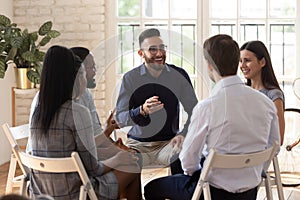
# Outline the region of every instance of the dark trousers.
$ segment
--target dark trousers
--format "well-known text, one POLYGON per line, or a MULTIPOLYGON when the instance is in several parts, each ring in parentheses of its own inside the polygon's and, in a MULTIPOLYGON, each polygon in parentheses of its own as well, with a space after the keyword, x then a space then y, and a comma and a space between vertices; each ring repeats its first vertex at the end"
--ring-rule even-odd
MULTIPOLYGON (((170 160, 170 165, 171 173, 172 175, 179 174, 183 174, 184 172, 182 168, 180 159, 179 158, 179 154, 176 154, 172 156, 170 160)), ((200 161, 200 165, 203 166, 205 159, 206 159, 204 155, 203 155, 200 161)))
MULTIPOLYGON (((254 188, 241 193, 231 193, 222 189, 220 189, 210 186, 210 189, 212 200, 256 200, 257 192, 257 187, 254 188)), ((203 200, 203 196, 202 194, 202 198, 203 200)))
POLYGON ((184 172, 181 165, 181 162, 179 158, 179 154, 176 154, 172 156, 170 160, 170 167, 171 173, 172 175, 179 174, 183 174, 184 172))
MULTIPOLYGON (((146 185, 144 189, 144 195, 146 200, 164 200, 167 198, 173 200, 190 200, 193 194, 201 172, 200 170, 195 172, 192 177, 182 174, 178 174, 171 176, 164 177, 153 180, 146 185)), ((241 193, 231 193, 227 191, 210 186, 212 200, 256 200, 257 191, 257 187, 241 193)), ((200 198, 200 200, 203 200, 203 193, 200 198)))

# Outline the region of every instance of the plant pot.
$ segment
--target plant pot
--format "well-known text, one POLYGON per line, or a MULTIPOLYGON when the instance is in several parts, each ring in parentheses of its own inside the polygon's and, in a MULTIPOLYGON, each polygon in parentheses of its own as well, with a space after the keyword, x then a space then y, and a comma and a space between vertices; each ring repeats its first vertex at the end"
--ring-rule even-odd
POLYGON ((15 68, 16 70, 16 83, 17 83, 16 87, 19 89, 30 89, 34 88, 34 83, 31 82, 27 77, 27 72, 31 69, 29 68, 15 68))

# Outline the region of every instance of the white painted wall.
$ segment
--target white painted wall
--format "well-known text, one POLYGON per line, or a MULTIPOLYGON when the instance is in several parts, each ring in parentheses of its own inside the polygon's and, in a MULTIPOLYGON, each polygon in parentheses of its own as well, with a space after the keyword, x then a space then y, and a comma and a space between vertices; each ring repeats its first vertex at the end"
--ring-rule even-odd
MULTIPOLYGON (((9 67, 5 75, 5 79, 0 79, 0 125, 1 125, 6 122, 8 122, 11 126, 12 120, 12 116, 11 93, 11 89, 15 84, 15 80, 14 69, 11 67, 9 67)), ((0 129, 0 143, 1 141, 0 150, 0 165, 8 161, 10 157, 11 151, 10 145, 9 144, 3 132, 2 127, 0 129)), ((5 15, 11 18, 13 17, 13 1, 9 0, 1 0, 0 13, 5 15)))

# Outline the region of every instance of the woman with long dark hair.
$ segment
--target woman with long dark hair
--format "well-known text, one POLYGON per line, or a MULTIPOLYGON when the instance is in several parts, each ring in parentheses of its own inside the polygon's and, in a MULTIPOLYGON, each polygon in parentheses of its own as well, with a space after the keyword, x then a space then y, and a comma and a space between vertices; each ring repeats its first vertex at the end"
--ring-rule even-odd
POLYGON ((268 96, 274 103, 277 109, 281 139, 281 144, 283 144, 284 136, 285 125, 284 116, 284 94, 279 85, 273 69, 271 59, 267 49, 263 42, 255 40, 257 41, 251 41, 247 42, 240 47, 240 68, 244 76, 247 80, 246 84, 251 87, 258 90, 268 96))
MULTIPOLYGON (((81 60, 73 54, 71 50, 62 46, 52 46, 47 52, 45 56, 41 78, 40 90, 37 105, 31 120, 31 132, 32 154, 37 156, 48 157, 69 157, 74 150, 78 152, 92 183, 96 193, 99 199, 116 199, 124 197, 129 200, 132 199, 141 200, 140 170, 136 160, 138 159, 132 152, 124 151, 120 151, 112 157, 104 161, 98 161, 98 157, 93 132, 93 128, 90 113, 87 108, 73 100, 77 98, 82 94, 86 86, 86 77, 84 68, 81 64, 81 60)), ((33 171, 31 177, 32 191, 34 195, 42 194, 46 194, 50 195, 56 199, 78 199, 81 182, 79 177, 76 173, 56 174, 50 174, 40 173, 33 171)))

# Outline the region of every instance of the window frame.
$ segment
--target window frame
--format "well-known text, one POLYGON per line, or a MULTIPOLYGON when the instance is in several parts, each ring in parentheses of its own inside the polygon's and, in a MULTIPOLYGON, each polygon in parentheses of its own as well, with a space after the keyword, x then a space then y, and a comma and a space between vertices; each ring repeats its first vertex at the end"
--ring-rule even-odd
MULTIPOLYGON (((204 40, 210 36, 211 27, 210 26, 212 22, 218 20, 223 20, 216 18, 211 18, 209 15, 209 7, 210 5, 209 0, 198 0, 197 3, 197 8, 196 31, 196 45, 197 43, 196 58, 195 64, 197 67, 197 77, 198 82, 196 88, 197 88, 196 92, 199 100, 200 100, 208 96, 211 88, 213 84, 211 82, 205 74, 207 70, 206 68, 206 64, 202 57, 201 48, 204 40)), ((117 35, 118 31, 117 26, 119 20, 124 23, 128 23, 132 22, 132 18, 126 18, 120 19, 116 16, 116 12, 117 8, 116 1, 107 0, 106 3, 107 4, 106 8, 107 10, 106 14, 108 19, 110 19, 107 25, 107 29, 106 35, 117 35)), ((230 20, 237 25, 249 21, 259 21, 263 22, 266 26, 265 41, 270 41, 270 23, 275 20, 268 18, 263 19, 261 18, 243 18, 239 17, 230 20)), ((115 67, 109 67, 113 69, 111 69, 106 72, 106 76, 110 79, 109 83, 105 83, 106 87, 109 91, 117 87, 115 83, 120 84, 119 80, 121 79, 122 75, 118 74, 115 67), (113 73, 116 78, 111 78, 113 73)), ((145 18, 143 20, 141 16, 139 19, 142 27, 146 24, 155 21, 159 22, 166 21, 170 24, 173 22, 169 19, 145 18)), ((284 80, 290 82, 296 77, 300 76, 300 69, 297 69, 296 72, 295 77, 278 77, 279 81, 284 80)), ((241 46, 242 41, 239 41, 241 30, 241 26, 236 26, 235 34, 239 38, 235 38, 241 46)), ((106 51, 106 55, 118 55, 117 49, 106 51)), ((295 22, 295 27, 300 20, 297 14, 295 22)), ((282 18, 283 21, 291 21, 291 18, 282 18)), ((296 32, 296 39, 299 34, 299 30, 295 28, 296 32)), ((270 49, 269 42, 265 42, 268 49, 270 49)), ((299 62, 300 65, 300 58, 296 60, 296 67, 299 62)), ((116 102, 111 99, 113 98, 108 98, 108 102, 116 102)), ((109 66, 117 64, 109 62, 109 66)), ((297 45, 296 46, 296 53, 299 52, 297 45)), ((297 1, 297 7, 300 7, 299 4, 297 1)), ((237 10, 237 17, 239 13, 239 10, 237 10)), ((280 17, 275 19, 280 20, 280 17)), ((268 8, 268 5, 265 7, 268 8)), ((142 12, 142 9, 139 10, 142 12)), ((238 2, 241 0, 237 0, 238 2)), ((180 21, 181 19, 177 19, 180 21)))

